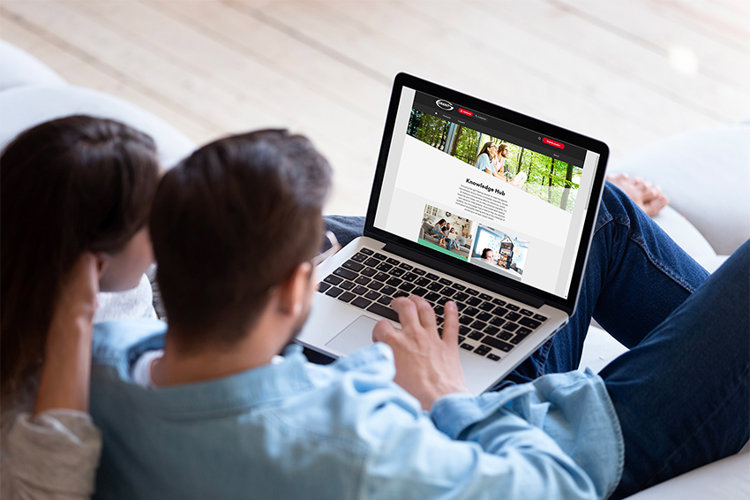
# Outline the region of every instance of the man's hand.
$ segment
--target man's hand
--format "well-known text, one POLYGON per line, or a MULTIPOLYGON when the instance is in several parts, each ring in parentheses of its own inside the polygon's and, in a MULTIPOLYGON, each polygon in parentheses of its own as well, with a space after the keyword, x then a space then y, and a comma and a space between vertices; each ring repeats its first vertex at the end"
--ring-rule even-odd
POLYGON ((428 302, 420 297, 411 295, 407 298, 396 298, 391 303, 391 308, 398 313, 402 329, 398 330, 386 319, 377 323, 373 331, 373 340, 388 344, 393 350, 396 369, 395 382, 417 398, 425 410, 430 410, 436 400, 445 395, 460 392, 468 392, 459 358, 458 343, 458 311, 454 302, 447 302, 444 307, 445 311, 442 339, 439 335, 434 311, 428 302))

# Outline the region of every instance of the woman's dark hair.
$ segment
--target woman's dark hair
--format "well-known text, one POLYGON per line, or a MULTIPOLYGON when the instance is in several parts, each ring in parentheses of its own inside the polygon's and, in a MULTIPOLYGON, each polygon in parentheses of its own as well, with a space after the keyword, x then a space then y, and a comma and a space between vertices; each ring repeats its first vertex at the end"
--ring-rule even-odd
POLYGON ((443 218, 441 218, 437 223, 437 224, 441 224, 441 225, 447 221, 443 218))
POLYGON ((489 252, 493 252, 491 248, 484 248, 482 252, 481 258, 484 259, 486 259, 489 252))
POLYGON ((116 253, 147 223, 152 199, 159 179, 159 169, 155 144, 151 137, 116 121, 86 116, 70 116, 41 124, 22 133, 9 144, 0 157, 0 190, 2 262, 0 356, 2 402, 6 402, 34 378, 42 364, 46 336, 62 283, 78 258, 86 251, 116 253))
POLYGON ((266 305, 273 287, 283 282, 300 263, 311 260, 320 248, 324 232, 321 210, 330 188, 331 169, 327 161, 304 136, 291 134, 285 130, 263 130, 221 139, 202 147, 165 174, 154 200, 150 223, 151 238, 157 263, 157 279, 173 336, 183 351, 196 351, 208 345, 230 348, 243 337, 266 305), (211 330, 212 336, 206 337, 206 330, 211 330))
POLYGON ((485 143, 477 156, 475 160, 475 164, 477 162, 482 154, 487 154, 489 158, 489 148, 496 145, 491 141, 489 141, 485 143))

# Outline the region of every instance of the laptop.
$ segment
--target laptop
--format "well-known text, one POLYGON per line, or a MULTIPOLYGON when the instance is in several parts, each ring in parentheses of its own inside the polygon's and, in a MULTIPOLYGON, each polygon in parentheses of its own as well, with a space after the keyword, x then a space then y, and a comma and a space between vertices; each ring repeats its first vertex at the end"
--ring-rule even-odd
POLYGON ((452 299, 459 306, 459 351, 469 390, 478 394, 493 387, 566 324, 576 305, 602 191, 608 148, 604 143, 560 127, 402 72, 395 77, 363 234, 318 266, 319 289, 314 297, 310 315, 297 340, 310 349, 337 358, 371 344, 373 326, 384 317, 398 325, 398 316, 388 305, 394 297, 416 294, 426 298, 436 310, 438 325, 443 326, 443 303, 452 299))

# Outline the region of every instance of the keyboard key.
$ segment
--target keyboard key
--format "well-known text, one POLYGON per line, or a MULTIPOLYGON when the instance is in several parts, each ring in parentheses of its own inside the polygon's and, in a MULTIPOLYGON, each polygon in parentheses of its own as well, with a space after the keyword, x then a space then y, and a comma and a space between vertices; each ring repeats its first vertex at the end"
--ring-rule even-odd
POLYGON ((377 302, 380 304, 388 306, 392 300, 392 297, 385 295, 384 295, 380 297, 377 302))
POLYGON ((465 299, 469 297, 466 293, 460 291, 454 295, 453 298, 454 300, 458 301, 462 301, 467 300, 465 299))
POLYGON ((498 356, 492 353, 488 353, 486 357, 491 360, 494 361, 499 361, 501 358, 498 356))
POLYGON ((460 316, 459 321, 460 324, 463 325, 467 325, 473 322, 474 320, 472 317, 468 316, 460 316))
POLYGON ((508 340, 513 337, 513 333, 503 330, 498 334, 494 336, 502 340, 508 340))
POLYGON ((490 321, 491 324, 497 326, 502 326, 506 321, 503 319, 497 316, 494 316, 490 321))
POLYGON ((412 283, 404 282, 406 283, 402 283, 399 287, 399 289, 404 291, 407 292, 411 292, 415 287, 416 286, 412 283))
POLYGON ((503 327, 504 330, 514 332, 518 327, 518 325, 514 323, 510 322, 506 322, 506 323, 503 327))
POLYGON ((440 278, 439 281, 442 285, 448 286, 452 285, 453 282, 445 278, 440 278))
POLYGON ((376 252, 373 256, 375 258, 379 260, 383 260, 387 258, 387 256, 381 253, 376 252))
POLYGON ((520 313, 526 316, 532 316, 533 314, 533 312, 527 309, 522 308, 520 311, 520 313))
POLYGON ((411 272, 407 272, 401 277, 406 281, 412 282, 414 281, 418 278, 418 274, 417 276, 416 274, 411 272))
POLYGON ((352 293, 347 291, 339 295, 337 298, 345 302, 349 302, 357 296, 352 293))
POLYGON ((378 281, 373 281, 367 285, 368 288, 372 290, 377 290, 381 289, 384 285, 382 282, 378 281))
POLYGON ((400 279, 395 277, 392 277, 386 281, 386 284, 395 287, 397 287, 403 283, 404 282, 400 279))
POLYGON ((524 327, 521 327, 516 331, 516 335, 521 335, 526 336, 532 332, 532 330, 528 328, 524 327))
POLYGON ((487 301, 491 301, 492 299, 493 298, 489 295, 485 293, 480 293, 479 297, 483 300, 487 301))
POLYGON ((435 302, 435 303, 439 300, 441 296, 438 294, 434 292, 429 292, 428 294, 423 297, 430 302, 435 302))
POLYGON ((503 341, 490 336, 486 336, 483 340, 484 343, 500 350, 504 352, 509 352, 513 347, 513 345, 503 341))
POLYGON ((386 262, 394 266, 398 266, 400 263, 400 261, 396 259, 392 258, 387 258, 386 262))
POLYGON ((343 289, 346 290, 351 290, 355 285, 352 281, 344 280, 338 286, 343 289))
POLYGON ((523 325, 532 329, 534 329, 540 326, 541 324, 540 322, 531 318, 527 317, 523 317, 517 322, 523 325))
POLYGON ((343 281, 343 279, 337 276, 333 275, 329 275, 323 280, 327 283, 329 283, 333 285, 337 285, 343 281))
POLYGON ((394 287, 387 285, 380 289, 380 293, 384 294, 385 295, 391 295, 397 291, 394 287))
POLYGON ((409 295, 407 292, 401 291, 397 291, 397 292, 393 294, 393 298, 406 297, 409 295))
POLYGON ((413 269, 413 266, 409 265, 411 264, 404 263, 400 263, 399 266, 401 268, 408 271, 413 269))
POLYGON ((511 321, 515 321, 522 317, 521 316, 521 315, 515 312, 510 312, 505 315, 505 318, 511 321))
POLYGON ((427 286, 428 289, 432 291, 440 291, 443 287, 443 285, 438 282, 433 282, 428 285, 427 286))
POLYGON ((383 272, 387 272, 391 270, 393 267, 392 265, 385 262, 383 262, 376 266, 376 269, 383 272))
POLYGON ((497 327, 492 325, 488 325, 484 330, 485 333, 489 335, 495 335, 501 330, 497 327))
POLYGON ((466 307, 462 312, 462 314, 469 316, 475 316, 479 311, 479 310, 473 307, 466 307))
POLYGON ((500 317, 504 316, 505 314, 509 312, 506 308, 498 306, 492 312, 493 315, 500 317))
POLYGON ((376 280, 383 282, 384 282, 391 277, 387 274, 383 272, 378 272, 373 278, 376 280))
POLYGON ((475 320, 470 326, 475 329, 480 331, 484 329, 487 325, 486 323, 478 320, 475 320))
POLYGON ((476 353, 483 356, 491 351, 490 347, 489 347, 485 345, 480 345, 473 351, 476 353))
POLYGON ((491 302, 487 301, 485 302, 483 302, 479 307, 481 310, 486 311, 490 311, 494 309, 495 307, 491 302))
POLYGON ((424 288, 420 287, 419 287, 411 291, 412 295, 422 296, 426 295, 428 292, 428 290, 424 288))
POLYGON ((390 271, 391 276, 400 277, 407 272, 402 269, 398 268, 395 268, 390 271))
POLYGON ((356 262, 361 263, 365 261, 368 257, 364 253, 360 252, 358 252, 358 253, 352 256, 351 259, 352 260, 356 262))
POLYGON ((477 296, 479 293, 480 292, 476 290, 471 288, 468 288, 464 291, 468 294, 473 296, 477 296))
POLYGON ((482 301, 477 297, 470 297, 467 301, 466 299, 466 303, 471 306, 475 306, 479 305, 482 301))
POLYGON ((343 293, 343 290, 335 286, 332 286, 329 290, 324 293, 329 296, 336 297, 342 293, 343 293))
POLYGON ((346 269, 342 267, 338 267, 334 272, 335 275, 351 280, 355 279, 358 275, 356 273, 350 270, 346 269))
POLYGON ((364 261, 365 266, 374 267, 380 264, 380 260, 371 257, 364 261))
POLYGON ((365 276, 370 277, 374 276, 377 272, 374 268, 366 267, 359 273, 365 276))
POLYGON ((355 288, 350 291, 355 294, 361 296, 365 295, 369 290, 365 287, 360 285, 355 287, 355 288))
POLYGON ((490 313, 484 312, 480 312, 476 317, 477 319, 482 321, 487 322, 493 317, 490 313))
POLYGON ((492 300, 493 304, 500 306, 502 306, 506 305, 506 302, 504 300, 497 298, 496 298, 492 300))
POLYGON ((372 303, 366 310, 374 313, 394 321, 398 321, 398 314, 394 311, 388 307, 386 307, 378 303, 372 303))
POLYGON ((452 288, 445 287, 440 293, 446 297, 452 297, 456 292, 456 290, 452 288))
POLYGON ((455 283, 452 285, 456 290, 461 291, 462 291, 466 289, 466 286, 459 283, 455 283))
POLYGON ((474 347, 471 345, 467 343, 463 343, 459 346, 463 349, 471 351, 474 347))
POLYGON ((433 281, 439 279, 439 276, 435 274, 431 273, 427 273, 426 278, 433 281))
POLYGON ((421 277, 416 280, 415 283, 418 286, 425 287, 431 284, 433 282, 425 277, 421 277))
POLYGON ((462 335, 469 335, 467 334, 471 331, 469 327, 464 325, 459 325, 459 334, 462 335))
POLYGON ((517 311, 521 308, 520 307, 513 304, 507 304, 506 307, 511 310, 513 311, 517 311))
POLYGON ((327 283, 323 282, 320 282, 318 286, 318 291, 321 293, 325 292, 331 285, 327 283))
POLYGON ((359 284, 360 285, 367 285, 372 280, 369 278, 364 276, 360 276, 355 279, 355 283, 359 284))
POLYGON ((372 301, 378 300, 381 296, 381 294, 375 291, 369 291, 363 296, 372 301))
POLYGON ((543 322, 547 320, 547 317, 544 316, 540 314, 535 314, 534 313, 533 318, 539 321, 543 322))
POLYGON ((370 249, 366 248, 362 248, 361 247, 360 252, 366 255, 372 255, 373 253, 374 252, 370 249))
POLYGON ((458 343, 461 344, 465 339, 465 337, 461 335, 459 335, 458 338, 458 343))
POLYGON ((342 266, 343 267, 351 270, 357 272, 364 268, 364 265, 354 261, 354 260, 350 259, 343 263, 342 266))
POLYGON ((426 271, 422 269, 418 268, 414 268, 412 271, 413 273, 418 275, 420 276, 424 276, 426 273, 426 271))

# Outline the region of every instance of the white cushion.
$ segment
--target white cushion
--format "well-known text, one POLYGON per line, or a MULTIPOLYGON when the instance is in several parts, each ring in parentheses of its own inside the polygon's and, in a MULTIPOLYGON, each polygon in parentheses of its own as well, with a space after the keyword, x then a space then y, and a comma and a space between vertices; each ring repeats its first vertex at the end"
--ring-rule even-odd
POLYGON ((60 85, 65 83, 63 79, 37 59, 20 49, 0 39, 0 91, 15 87, 33 84, 54 85, 60 85))
POLYGON ((80 87, 47 85, 31 85, 9 89, 0 93, 0 151, 21 132, 33 126, 52 119, 77 114, 83 114, 113 119, 123 122, 152 136, 156 142, 161 163, 166 169, 172 166, 178 161, 193 151, 195 145, 185 136, 163 120, 127 102, 100 92, 80 87))
POLYGON ((750 237, 750 124, 736 124, 688 133, 666 139, 642 148, 618 161, 613 161, 610 171, 627 173, 633 176, 640 176, 661 186, 672 206, 696 227, 717 253, 729 255, 750 237))

